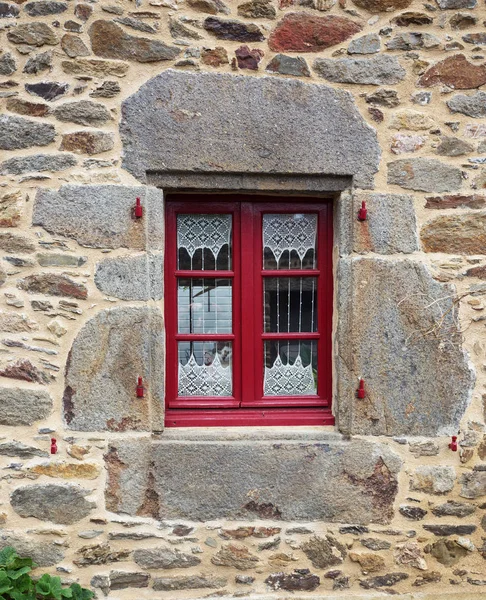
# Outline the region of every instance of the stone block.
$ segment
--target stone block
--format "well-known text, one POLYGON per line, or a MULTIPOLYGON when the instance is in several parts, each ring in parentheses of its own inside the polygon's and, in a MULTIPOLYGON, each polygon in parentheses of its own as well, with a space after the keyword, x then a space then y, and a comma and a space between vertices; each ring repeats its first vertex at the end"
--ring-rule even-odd
POLYGON ((144 253, 136 255, 107 259, 97 264, 95 275, 95 283, 102 292, 123 300, 161 300, 163 295, 163 253, 144 253))
POLYGON ((461 170, 457 167, 449 165, 435 159, 421 158, 412 158, 410 159, 402 159, 394 161, 388 163, 388 184, 394 184, 404 188, 419 191, 439 193, 456 191, 462 186, 462 177, 461 170))
POLYGON ((393 84, 397 83, 405 78, 406 73, 397 58, 393 57, 380 55, 372 58, 345 58, 337 59, 317 58, 314 62, 314 68, 320 77, 332 82, 339 83, 346 83, 366 85, 378 85, 393 84))
POLYGON ((63 548, 56 543, 45 539, 37 541, 17 532, 3 529, 0 533, 0 551, 9 546, 13 546, 19 555, 29 557, 40 567, 46 567, 54 565, 58 563, 64 559, 64 553, 63 548))
POLYGON ((51 413, 52 407, 52 398, 46 391, 37 389, 13 388, 0 388, 0 424, 12 426, 27 425, 31 425, 36 422, 47 417, 51 413))
POLYGON ((70 154, 39 154, 23 157, 15 157, 5 161, 0 164, 0 174, 4 175, 9 174, 15 174, 17 175, 30 172, 55 171, 62 171, 71 168, 77 164, 77 158, 70 154))
POLYGON ((108 474, 106 493, 108 510, 134 515, 151 516, 158 519, 186 519, 202 521, 214 519, 272 519, 361 523, 387 523, 393 515, 393 503, 397 490, 397 477, 401 464, 399 457, 385 445, 360 440, 344 441, 338 439, 302 442, 242 439, 233 441, 181 441, 162 438, 159 442, 126 439, 113 441, 105 458, 108 474))
POLYGON ((381 254, 410 253, 419 250, 416 219, 412 196, 408 195, 380 194, 356 194, 354 198, 354 212, 352 221, 354 225, 354 251, 360 253, 372 252, 381 254), (363 201, 366 202, 368 217, 366 221, 358 221, 356 217, 363 201))
POLYGON ((13 150, 27 148, 35 146, 45 146, 51 143, 55 137, 55 129, 53 125, 46 123, 40 123, 21 117, 5 115, 0 115, 0 150, 13 150))
POLYGON ((428 222, 422 227, 420 236, 424 248, 426 252, 435 252, 470 255, 483 254, 486 243, 486 212, 471 214, 466 214, 451 216, 442 215, 428 222))
POLYGON ((159 309, 147 307, 122 307, 101 311, 84 325, 74 341, 69 356, 65 374, 64 417, 69 429, 85 431, 114 431, 162 429, 161 416, 163 411, 164 387, 163 321, 159 309), (144 377, 145 395, 142 399, 134 397, 138 376, 144 377))
POLYGON ((148 82, 124 102, 122 111, 121 134, 124 146, 124 167, 141 181, 145 181, 147 171, 184 173, 224 171, 232 173, 268 173, 294 175, 322 174, 331 175, 352 175, 357 186, 367 188, 372 187, 380 153, 374 131, 363 121, 349 92, 295 80, 266 77, 257 78, 211 73, 192 74, 168 70, 148 82), (282 139, 291 139, 293 144, 282 144, 282 139), (211 140, 207 140, 207 131, 212 131, 211 140))
POLYGON ((338 295, 337 370, 338 400, 337 414, 340 431, 348 433, 375 435, 389 435, 434 436, 456 433, 462 416, 469 402, 474 377, 467 361, 458 327, 453 287, 434 281, 424 265, 408 260, 386 260, 379 258, 342 258, 338 267, 338 295), (356 399, 356 391, 360 377, 365 380, 366 398, 356 399))
POLYGON ((42 226, 51 233, 73 238, 82 246, 101 248, 118 248, 123 247, 138 250, 162 250, 164 241, 163 196, 161 191, 154 188, 107 185, 65 185, 58 191, 47 189, 39 189, 34 206, 33 224, 42 226), (144 218, 135 220, 131 214, 137 197, 141 197, 141 202, 144 208, 144 218))

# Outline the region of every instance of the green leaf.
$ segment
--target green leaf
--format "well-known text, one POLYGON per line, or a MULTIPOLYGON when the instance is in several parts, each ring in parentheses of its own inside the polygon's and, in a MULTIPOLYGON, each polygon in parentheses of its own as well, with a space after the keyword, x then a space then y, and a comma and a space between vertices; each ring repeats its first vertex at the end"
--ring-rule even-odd
POLYGON ((10 546, 6 546, 3 550, 0 551, 0 566, 7 566, 16 556, 17 558, 17 554, 14 548, 10 546))
POLYGON ((91 600, 95 594, 88 589, 82 588, 78 583, 74 583, 71 585, 72 595, 72 600, 91 600))
POLYGON ((12 569, 7 570, 7 574, 10 579, 16 580, 20 578, 23 574, 24 575, 32 570, 29 566, 25 566, 15 570, 10 570, 12 569))
POLYGON ((36 593, 42 596, 47 596, 51 595, 51 581, 52 577, 48 574, 44 574, 35 585, 35 589, 36 593))

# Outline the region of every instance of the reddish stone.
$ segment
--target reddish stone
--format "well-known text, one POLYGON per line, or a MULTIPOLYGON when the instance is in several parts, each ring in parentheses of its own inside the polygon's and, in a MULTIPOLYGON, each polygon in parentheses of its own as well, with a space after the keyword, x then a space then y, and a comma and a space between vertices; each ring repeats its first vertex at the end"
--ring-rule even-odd
MULTIPOLYGON (((472 268, 466 271, 466 275, 468 276, 475 277, 481 279, 486 279, 486 266, 484 265, 472 268)), ((486 452, 486 444, 484 441, 483 444, 485 444, 485 454, 486 452)), ((483 459, 486 457, 486 456, 484 457, 479 457, 483 459)))
POLYGON ((376 108, 370 108, 372 107, 368 108, 368 111, 373 121, 379 123, 383 122, 384 118, 384 115, 382 111, 376 108))
POLYGON ((6 107, 9 111, 14 113, 36 117, 42 117, 47 115, 49 111, 48 105, 41 103, 35 103, 27 101, 17 98, 8 98, 6 107))
POLYGON ((269 46, 274 51, 317 52, 340 43, 359 32, 363 28, 360 24, 343 17, 333 15, 323 16, 317 16, 304 12, 290 13, 281 20, 269 38, 269 46))
POLYGON ((19 359, 15 364, 9 365, 0 371, 0 376, 10 378, 41 384, 48 384, 50 380, 48 376, 43 372, 41 371, 27 359, 19 359))
POLYGON ((235 52, 237 59, 238 67, 241 69, 258 70, 259 63, 264 55, 263 51, 259 49, 251 49, 245 45, 241 45, 235 52))
POLYGON ((353 3, 361 8, 366 10, 372 13, 387 12, 398 10, 401 10, 408 7, 412 2, 412 0, 353 0, 353 3))
POLYGON ((455 89, 474 89, 486 84, 486 64, 478 65, 469 62, 463 54, 457 54, 437 63, 425 72, 419 80, 418 85, 422 87, 428 87, 443 84, 455 89))
POLYGON ((474 194, 475 195, 465 195, 458 194, 454 195, 450 195, 431 197, 427 197, 425 208, 430 209, 468 208, 477 209, 484 208, 486 205, 486 196, 474 194))
POLYGON ((218 67, 224 64, 229 64, 229 60, 227 52, 224 47, 217 47, 213 49, 203 48, 201 54, 201 59, 202 63, 214 67, 218 67))
POLYGON ((45 294, 55 296, 62 296, 83 299, 87 299, 87 288, 82 284, 76 282, 67 276, 50 273, 38 273, 40 274, 31 275, 18 282, 18 287, 30 293, 45 294))

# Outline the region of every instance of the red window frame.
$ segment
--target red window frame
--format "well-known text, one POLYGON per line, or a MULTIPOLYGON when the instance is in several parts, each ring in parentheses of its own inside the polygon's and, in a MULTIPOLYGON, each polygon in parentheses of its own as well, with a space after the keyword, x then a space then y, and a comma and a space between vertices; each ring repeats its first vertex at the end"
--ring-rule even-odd
POLYGON ((331 410, 332 384, 332 315, 333 293, 332 260, 332 200, 324 198, 231 195, 223 197, 219 195, 180 195, 168 196, 166 209, 165 280, 166 353, 166 404, 165 427, 276 425, 333 425, 334 419, 331 410), (177 271, 177 214, 203 214, 232 214, 232 271, 177 271), (262 222, 264 213, 318 213, 317 270, 263 270, 262 222), (214 278, 231 278, 233 283, 232 295, 233 329, 232 334, 178 334, 177 295, 177 281, 179 277, 214 278), (263 396, 263 378, 264 340, 291 339, 316 340, 318 351, 318 373, 317 396, 263 396), (232 341, 233 397, 178 397, 178 341, 232 341), (317 313, 318 333, 264 333, 263 328, 263 278, 316 276, 318 305, 317 313))

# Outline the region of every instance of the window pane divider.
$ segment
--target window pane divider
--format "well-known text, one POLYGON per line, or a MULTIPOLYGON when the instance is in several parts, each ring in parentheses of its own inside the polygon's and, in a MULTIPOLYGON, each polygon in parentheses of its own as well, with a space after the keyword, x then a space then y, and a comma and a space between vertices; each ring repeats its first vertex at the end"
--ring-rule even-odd
POLYGON ((235 339, 235 335, 231 334, 203 333, 204 334, 189 333, 185 334, 179 333, 174 336, 177 341, 231 341, 235 339))
POLYGON ((300 340, 319 339, 321 336, 320 332, 266 332, 262 334, 262 340, 271 340, 275 339, 280 340, 300 340))
POLYGON ((320 270, 286 270, 282 269, 280 270, 262 270, 260 274, 264 277, 303 277, 307 276, 311 277, 315 277, 320 275, 320 270))
POLYGON ((234 271, 212 271, 190 270, 176 270, 175 273, 175 277, 184 278, 234 278, 234 271))

